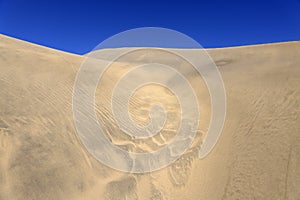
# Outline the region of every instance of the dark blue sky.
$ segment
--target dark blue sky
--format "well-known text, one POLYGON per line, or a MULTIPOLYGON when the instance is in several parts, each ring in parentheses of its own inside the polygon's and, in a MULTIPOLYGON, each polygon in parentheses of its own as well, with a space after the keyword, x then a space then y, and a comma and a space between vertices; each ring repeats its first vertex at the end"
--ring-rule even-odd
POLYGON ((50 1, 36 0, 0 0, 0 33, 46 46, 78 54, 86 53, 94 48, 98 43, 115 34, 133 28, 150 26, 170 28, 186 34, 196 40, 204 47, 222 47, 275 42, 300 40, 300 0, 241 0, 171 1, 161 1, 157 0, 147 1, 81 1, 74 1, 54 0, 50 1))

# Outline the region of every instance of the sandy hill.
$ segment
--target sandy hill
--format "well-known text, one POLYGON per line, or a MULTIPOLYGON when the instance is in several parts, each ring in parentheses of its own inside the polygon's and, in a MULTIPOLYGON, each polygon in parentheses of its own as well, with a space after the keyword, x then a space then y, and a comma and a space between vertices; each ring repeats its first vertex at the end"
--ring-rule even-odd
MULTIPOLYGON (((132 174, 119 172, 103 165, 91 156, 80 142, 76 134, 72 116, 72 94, 75 77, 84 57, 47 48, 0 35, 0 196, 0 200, 51 199, 148 199, 156 200, 207 199, 211 200, 228 199, 300 199, 300 79, 300 42, 293 42, 208 50, 220 70, 225 84, 227 99, 227 117, 222 134, 216 146, 208 157, 202 160, 198 159, 195 145, 173 164, 161 170, 144 174, 132 174)), ((114 142, 121 146, 126 138, 116 138, 110 112, 105 109, 106 104, 98 105, 98 114, 104 122, 109 135, 114 138, 114 142)), ((209 117, 209 102, 203 97, 204 106, 203 125, 199 127, 198 139, 204 135, 209 117)), ((145 93, 136 96, 136 101, 132 106, 132 110, 138 113, 140 107, 145 112, 147 107, 141 99, 145 93)), ((113 78, 108 78, 103 92, 99 91, 98 96, 105 95, 113 78)), ((172 109, 173 98, 165 98, 175 116, 177 111, 172 109)), ((149 142, 143 146, 151 148, 159 147, 158 143, 149 142)), ((173 134, 176 124, 169 123, 169 133, 173 134)), ((165 93, 158 88, 152 89, 160 94, 165 93)), ((110 77, 116 76, 117 71, 110 73, 110 77)), ((147 119, 141 118, 139 122, 143 123, 147 119)), ((124 148, 130 149, 127 142, 124 148)))

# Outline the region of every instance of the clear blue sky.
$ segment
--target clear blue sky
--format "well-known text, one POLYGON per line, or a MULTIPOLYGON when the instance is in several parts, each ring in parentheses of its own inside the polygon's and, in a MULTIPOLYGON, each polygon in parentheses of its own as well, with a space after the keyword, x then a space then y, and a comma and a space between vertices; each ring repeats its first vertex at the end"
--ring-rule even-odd
POLYGON ((38 0, 0 0, 0 33, 46 46, 78 54, 86 53, 91 50, 99 43, 111 36, 125 30, 140 27, 154 26, 173 29, 184 33, 193 38, 205 47, 222 47, 296 40, 300 40, 300 0, 221 0, 191 1, 187 0, 181 1, 161 1, 157 0, 147 1, 91 1, 87 0, 77 1, 54 0, 50 1, 38 0))

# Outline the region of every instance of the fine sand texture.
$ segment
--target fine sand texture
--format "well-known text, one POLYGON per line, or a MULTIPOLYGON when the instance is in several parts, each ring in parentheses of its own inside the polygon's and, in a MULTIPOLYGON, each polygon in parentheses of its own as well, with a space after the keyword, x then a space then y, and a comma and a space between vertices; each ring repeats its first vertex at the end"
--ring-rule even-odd
MULTIPOLYGON (((291 42, 207 50, 217 66, 223 78, 227 101, 227 114, 223 130, 215 147, 209 155, 203 159, 198 159, 198 152, 209 125, 211 108, 209 96, 202 78, 193 71, 170 59, 170 63, 182 71, 199 93, 197 95, 201 112, 199 125, 194 142, 177 161, 159 171, 137 174, 120 172, 101 163, 90 154, 77 136, 73 119, 72 104, 73 87, 77 73, 86 56, 76 55, 40 46, 2 35, 0 35, 0 200, 63 200, 67 199, 82 200, 186 200, 255 199, 269 200, 279 199, 300 200, 300 42, 291 42)), ((113 118, 109 102, 114 83, 127 71, 131 69, 133 60, 138 63, 139 57, 117 63, 105 72, 95 94, 95 105, 99 122, 112 143, 128 151, 147 152, 163 147, 173 138, 179 125, 179 117, 178 102, 173 93, 158 85, 148 85, 140 89, 133 95, 129 105, 132 118, 137 124, 144 125, 149 122, 148 113, 152 103, 157 102, 163 103, 168 114, 164 129, 156 136, 143 140, 136 140, 119 131, 113 118)), ((103 51, 119 51, 117 48, 103 51)), ((168 60, 167 55, 161 58, 168 60)))

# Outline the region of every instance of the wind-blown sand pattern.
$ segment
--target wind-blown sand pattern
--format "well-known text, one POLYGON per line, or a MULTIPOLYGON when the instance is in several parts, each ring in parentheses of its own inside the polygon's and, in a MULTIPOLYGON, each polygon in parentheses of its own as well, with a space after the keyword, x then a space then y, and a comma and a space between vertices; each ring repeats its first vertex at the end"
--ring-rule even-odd
MULTIPOLYGON (((201 113, 199 128, 194 142, 181 158, 167 167, 158 171, 142 174, 123 173, 103 165, 89 154, 76 135, 72 111, 72 95, 75 78, 84 57, 55 50, 32 44, 1 35, 0 42, 0 200, 49 199, 149 199, 155 200, 208 199, 212 200, 227 199, 300 199, 300 86, 300 42, 293 42, 208 50, 219 69, 225 84, 227 99, 227 115, 223 131, 217 144, 211 153, 204 159, 198 159, 198 151, 206 133, 210 117, 210 106, 209 97, 202 79, 194 75, 193 71, 184 72, 200 91, 198 95, 201 113)), ((152 101, 160 101, 170 113, 168 115, 169 119, 161 133, 148 140, 135 140, 117 130, 108 102, 112 86, 126 67, 121 63, 118 70, 109 69, 96 92, 96 108, 99 120, 113 143, 129 151, 141 152, 154 150, 163 147, 176 133, 179 118, 176 100, 168 90, 152 85, 137 91, 130 103, 132 118, 139 124, 147 124, 149 107, 152 101), (158 98, 151 98, 150 94, 160 94, 158 98), (102 102, 97 101, 101 97, 102 102)), ((184 70, 184 66, 176 66, 184 70)))

